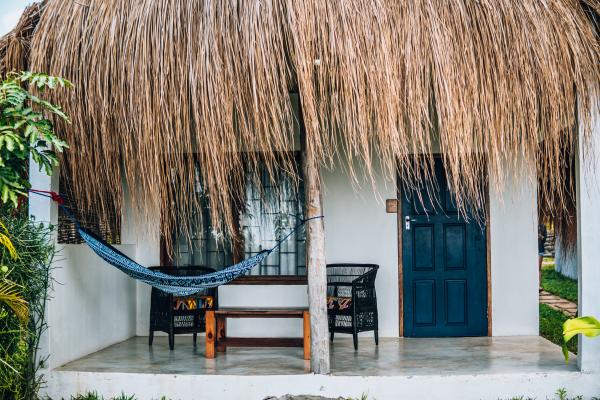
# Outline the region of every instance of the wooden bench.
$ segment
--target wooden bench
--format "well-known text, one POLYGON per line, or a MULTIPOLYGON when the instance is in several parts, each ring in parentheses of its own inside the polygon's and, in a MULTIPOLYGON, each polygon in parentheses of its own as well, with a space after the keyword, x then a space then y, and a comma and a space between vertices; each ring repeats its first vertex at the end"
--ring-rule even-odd
POLYGON ((282 308, 228 307, 215 310, 206 310, 206 358, 215 358, 217 352, 225 352, 227 347, 303 347, 305 360, 310 360, 310 323, 309 312, 307 308, 297 308, 292 307, 282 308), (303 319, 303 338, 253 338, 227 337, 226 332, 226 322, 227 318, 299 318, 303 319))

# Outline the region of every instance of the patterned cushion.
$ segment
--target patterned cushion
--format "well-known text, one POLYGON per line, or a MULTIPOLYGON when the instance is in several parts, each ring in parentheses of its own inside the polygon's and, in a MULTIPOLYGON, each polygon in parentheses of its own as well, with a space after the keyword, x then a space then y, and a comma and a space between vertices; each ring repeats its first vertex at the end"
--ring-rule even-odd
POLYGON ((350 308, 352 304, 352 298, 348 297, 342 297, 328 296, 327 299, 327 308, 331 310, 345 310, 350 308))
POLYGON ((182 311, 185 310, 194 310, 198 308, 197 300, 200 300, 200 308, 204 309, 213 307, 213 296, 191 296, 187 297, 173 297, 173 309, 182 311))

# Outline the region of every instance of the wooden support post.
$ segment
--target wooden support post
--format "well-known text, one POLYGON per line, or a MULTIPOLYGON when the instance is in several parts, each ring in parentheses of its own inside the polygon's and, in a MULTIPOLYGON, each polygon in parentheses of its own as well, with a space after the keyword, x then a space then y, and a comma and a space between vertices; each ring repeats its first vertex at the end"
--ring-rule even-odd
POLYGON ((205 332, 206 336, 206 344, 205 357, 210 359, 215 357, 215 343, 216 331, 215 333, 216 326, 215 315, 214 310, 207 310, 205 316, 206 320, 206 328, 205 332))
POLYGON ((226 317, 216 315, 216 332, 217 352, 226 352, 226 347, 223 343, 226 337, 226 317))
MULTIPOLYGON (((317 374, 328 374, 330 370, 330 363, 326 298, 327 282, 325 256, 324 227, 323 218, 310 220, 306 226, 306 245, 309 307, 310 316, 311 358, 311 370, 317 374)), ((306 213, 306 218, 322 216, 322 205, 319 170, 314 153, 308 145, 304 155, 304 170, 306 213)))
POLYGON ((311 354, 310 347, 311 349, 310 343, 311 339, 310 330, 310 311, 303 311, 303 348, 304 354, 303 356, 304 360, 310 360, 310 352, 311 354))

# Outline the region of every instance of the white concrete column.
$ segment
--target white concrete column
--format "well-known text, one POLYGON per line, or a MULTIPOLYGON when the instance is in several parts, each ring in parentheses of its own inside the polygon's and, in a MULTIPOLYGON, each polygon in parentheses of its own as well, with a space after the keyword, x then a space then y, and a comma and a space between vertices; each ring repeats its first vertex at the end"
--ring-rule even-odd
MULTIPOLYGON (((58 221, 58 208, 55 202, 48 198, 32 194, 29 197, 29 212, 30 216, 34 217, 36 221, 41 222, 49 223, 56 225, 58 221)), ((29 177, 30 182, 33 189, 58 192, 58 171, 57 168, 52 176, 47 176, 44 172, 40 172, 38 167, 33 160, 30 160, 29 177)))
MULTIPOLYGON (((58 221, 58 207, 51 199, 33 194, 30 194, 28 203, 29 209, 29 215, 34 218, 36 222, 41 222, 47 224, 57 225, 58 221)), ((38 166, 31 158, 29 170, 29 179, 33 189, 49 191, 58 191, 58 170, 55 170, 54 176, 49 176, 39 170, 38 166)), ((40 339, 38 354, 38 359, 44 360, 48 358, 47 363, 50 363, 49 357, 51 353, 50 339, 51 335, 51 329, 50 325, 43 333, 40 339)), ((49 314, 50 302, 47 302, 45 312, 47 321, 49 314)), ((56 240, 54 235, 52 240, 56 240)))
POLYGON ((491 314, 492 324, 492 335, 497 336, 528 335, 538 335, 539 325, 538 296, 539 279, 538 273, 537 232, 537 191, 535 179, 528 174, 522 160, 516 163, 508 155, 505 164, 505 174, 502 185, 490 179, 490 219, 488 228, 490 237, 491 288, 492 306, 491 314))
MULTIPOLYGON (((578 235, 577 252, 579 269, 578 274, 578 296, 579 300, 578 311, 578 316, 593 316, 600 319, 600 188, 598 184, 600 179, 600 111, 597 106, 592 112, 592 136, 591 143, 583 143, 583 129, 579 134, 579 146, 576 166, 577 214, 578 235)), ((600 338, 587 338, 580 335, 579 346, 578 365, 581 370, 587 372, 600 372, 600 338)))

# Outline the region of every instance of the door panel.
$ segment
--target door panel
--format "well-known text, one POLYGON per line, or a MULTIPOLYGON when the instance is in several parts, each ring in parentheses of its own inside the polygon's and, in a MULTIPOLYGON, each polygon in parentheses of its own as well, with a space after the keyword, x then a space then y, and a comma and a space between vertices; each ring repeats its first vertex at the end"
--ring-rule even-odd
POLYGON ((435 264, 434 235, 434 229, 433 225, 416 225, 412 231, 414 247, 420 250, 413 256, 413 271, 433 271, 435 264))
POLYGON ((426 326, 431 326, 435 324, 436 317, 435 284, 435 280, 418 280, 414 282, 414 286, 415 320, 415 324, 419 326, 428 325, 426 326))
POLYGON ((467 251, 466 246, 466 229, 465 224, 448 224, 443 226, 444 230, 443 244, 444 248, 444 269, 449 270, 462 270, 466 269, 466 255, 467 251))
POLYGON ((434 201, 430 200, 426 190, 407 192, 400 198, 403 226, 402 234, 403 292, 404 336, 425 337, 456 336, 481 336, 487 334, 487 303, 486 228, 478 223, 472 218, 468 218, 468 223, 457 211, 455 199, 447 185, 441 160, 436 158, 435 171, 438 192, 433 193, 434 201))
POLYGON ((445 306, 446 316, 445 320, 446 324, 460 324, 464 325, 467 324, 467 280, 458 279, 454 280, 445 280, 445 306))

